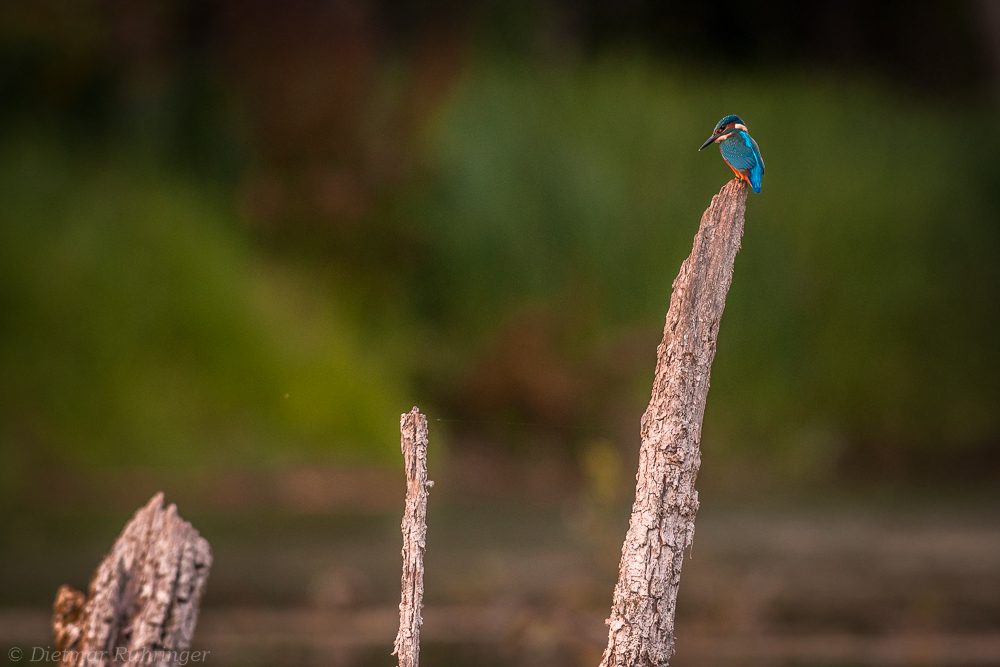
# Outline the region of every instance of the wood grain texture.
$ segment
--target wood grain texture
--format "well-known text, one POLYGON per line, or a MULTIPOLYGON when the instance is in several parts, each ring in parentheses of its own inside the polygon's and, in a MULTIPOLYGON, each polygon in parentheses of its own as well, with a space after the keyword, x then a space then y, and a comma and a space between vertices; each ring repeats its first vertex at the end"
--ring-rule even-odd
POLYGON ((192 526, 178 516, 175 505, 163 508, 163 494, 159 493, 134 515, 94 574, 86 597, 68 586, 60 587, 54 607, 53 625, 56 650, 62 652, 61 667, 98 667, 126 661, 141 665, 175 665, 189 649, 212 560, 211 548, 192 526))
POLYGON ((411 412, 402 414, 400 420, 401 444, 407 481, 406 505, 401 525, 403 538, 400 615, 399 630, 395 640, 393 654, 398 656, 398 667, 417 667, 419 663, 419 638, 422 621, 421 613, 423 592, 423 559, 426 547, 426 515, 428 491, 434 482, 427 480, 427 451, 428 435, 427 420, 415 406, 411 412))
POLYGON ((691 254, 683 263, 675 281, 662 339, 657 351, 657 363, 650 403, 641 420, 641 443, 636 492, 629 528, 623 545, 620 571, 608 624, 609 639, 601 667, 659 667, 667 664, 674 651, 674 617, 684 551, 692 544, 698 501, 695 482, 700 465, 700 436, 719 327, 743 232, 747 185, 735 178, 724 186, 703 215, 691 254))

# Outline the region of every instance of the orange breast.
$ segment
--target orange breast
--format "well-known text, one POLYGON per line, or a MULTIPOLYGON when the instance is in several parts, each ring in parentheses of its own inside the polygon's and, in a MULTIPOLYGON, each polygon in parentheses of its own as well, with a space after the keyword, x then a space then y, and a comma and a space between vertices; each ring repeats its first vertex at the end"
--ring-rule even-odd
POLYGON ((726 164, 733 170, 737 177, 745 181, 749 184, 750 182, 748 176, 739 171, 734 167, 726 161, 726 164))

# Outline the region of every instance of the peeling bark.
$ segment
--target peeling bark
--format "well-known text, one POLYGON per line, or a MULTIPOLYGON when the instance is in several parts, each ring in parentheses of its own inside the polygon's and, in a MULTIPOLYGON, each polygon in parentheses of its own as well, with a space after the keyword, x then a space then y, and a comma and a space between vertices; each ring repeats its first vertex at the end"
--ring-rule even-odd
POLYGON ((427 451, 428 435, 427 420, 415 406, 411 412, 402 414, 400 420, 401 443, 407 480, 406 504, 401 526, 403 538, 403 566, 401 580, 400 625, 395 641, 393 654, 398 656, 398 667, 419 667, 419 635, 422 622, 421 614, 423 591, 423 558, 426 547, 426 514, 428 490, 434 483, 427 479, 427 451))
POLYGON ((182 654, 189 649, 212 559, 210 547, 192 526, 178 517, 175 504, 163 509, 163 494, 159 493, 134 515, 94 574, 87 596, 69 586, 60 587, 54 607, 53 625, 56 650, 62 652, 60 667, 105 667, 115 662, 129 662, 139 665, 170 665, 187 660, 182 654))
POLYGON ((659 667, 667 664, 674 651, 674 617, 684 551, 693 541, 695 516, 699 505, 695 482, 700 465, 700 436, 719 327, 743 232, 747 185, 736 178, 725 185, 703 215, 691 254, 683 263, 675 281, 662 341, 657 349, 657 364, 650 403, 641 421, 641 443, 636 492, 630 524, 623 546, 619 578, 615 591, 609 625, 609 641, 601 667, 659 667))

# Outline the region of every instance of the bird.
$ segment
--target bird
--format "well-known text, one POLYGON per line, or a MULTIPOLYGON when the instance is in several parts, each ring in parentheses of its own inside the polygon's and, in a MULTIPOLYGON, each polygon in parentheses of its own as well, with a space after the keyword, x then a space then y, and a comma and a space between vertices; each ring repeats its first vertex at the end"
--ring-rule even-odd
POLYGON ((735 173, 737 177, 747 182, 755 193, 761 193, 761 183, 764 172, 764 165, 758 145, 749 134, 746 125, 742 119, 735 115, 728 115, 721 119, 717 124, 712 134, 698 150, 702 150, 713 143, 718 143, 723 158, 735 173))

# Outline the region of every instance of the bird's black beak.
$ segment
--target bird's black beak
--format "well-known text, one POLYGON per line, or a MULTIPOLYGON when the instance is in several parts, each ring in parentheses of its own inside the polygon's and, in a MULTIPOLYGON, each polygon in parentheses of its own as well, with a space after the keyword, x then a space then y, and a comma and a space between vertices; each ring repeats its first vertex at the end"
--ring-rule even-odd
POLYGON ((709 139, 705 141, 703 145, 698 149, 700 151, 715 142, 718 137, 718 135, 713 134, 713 135, 709 137, 709 139))

